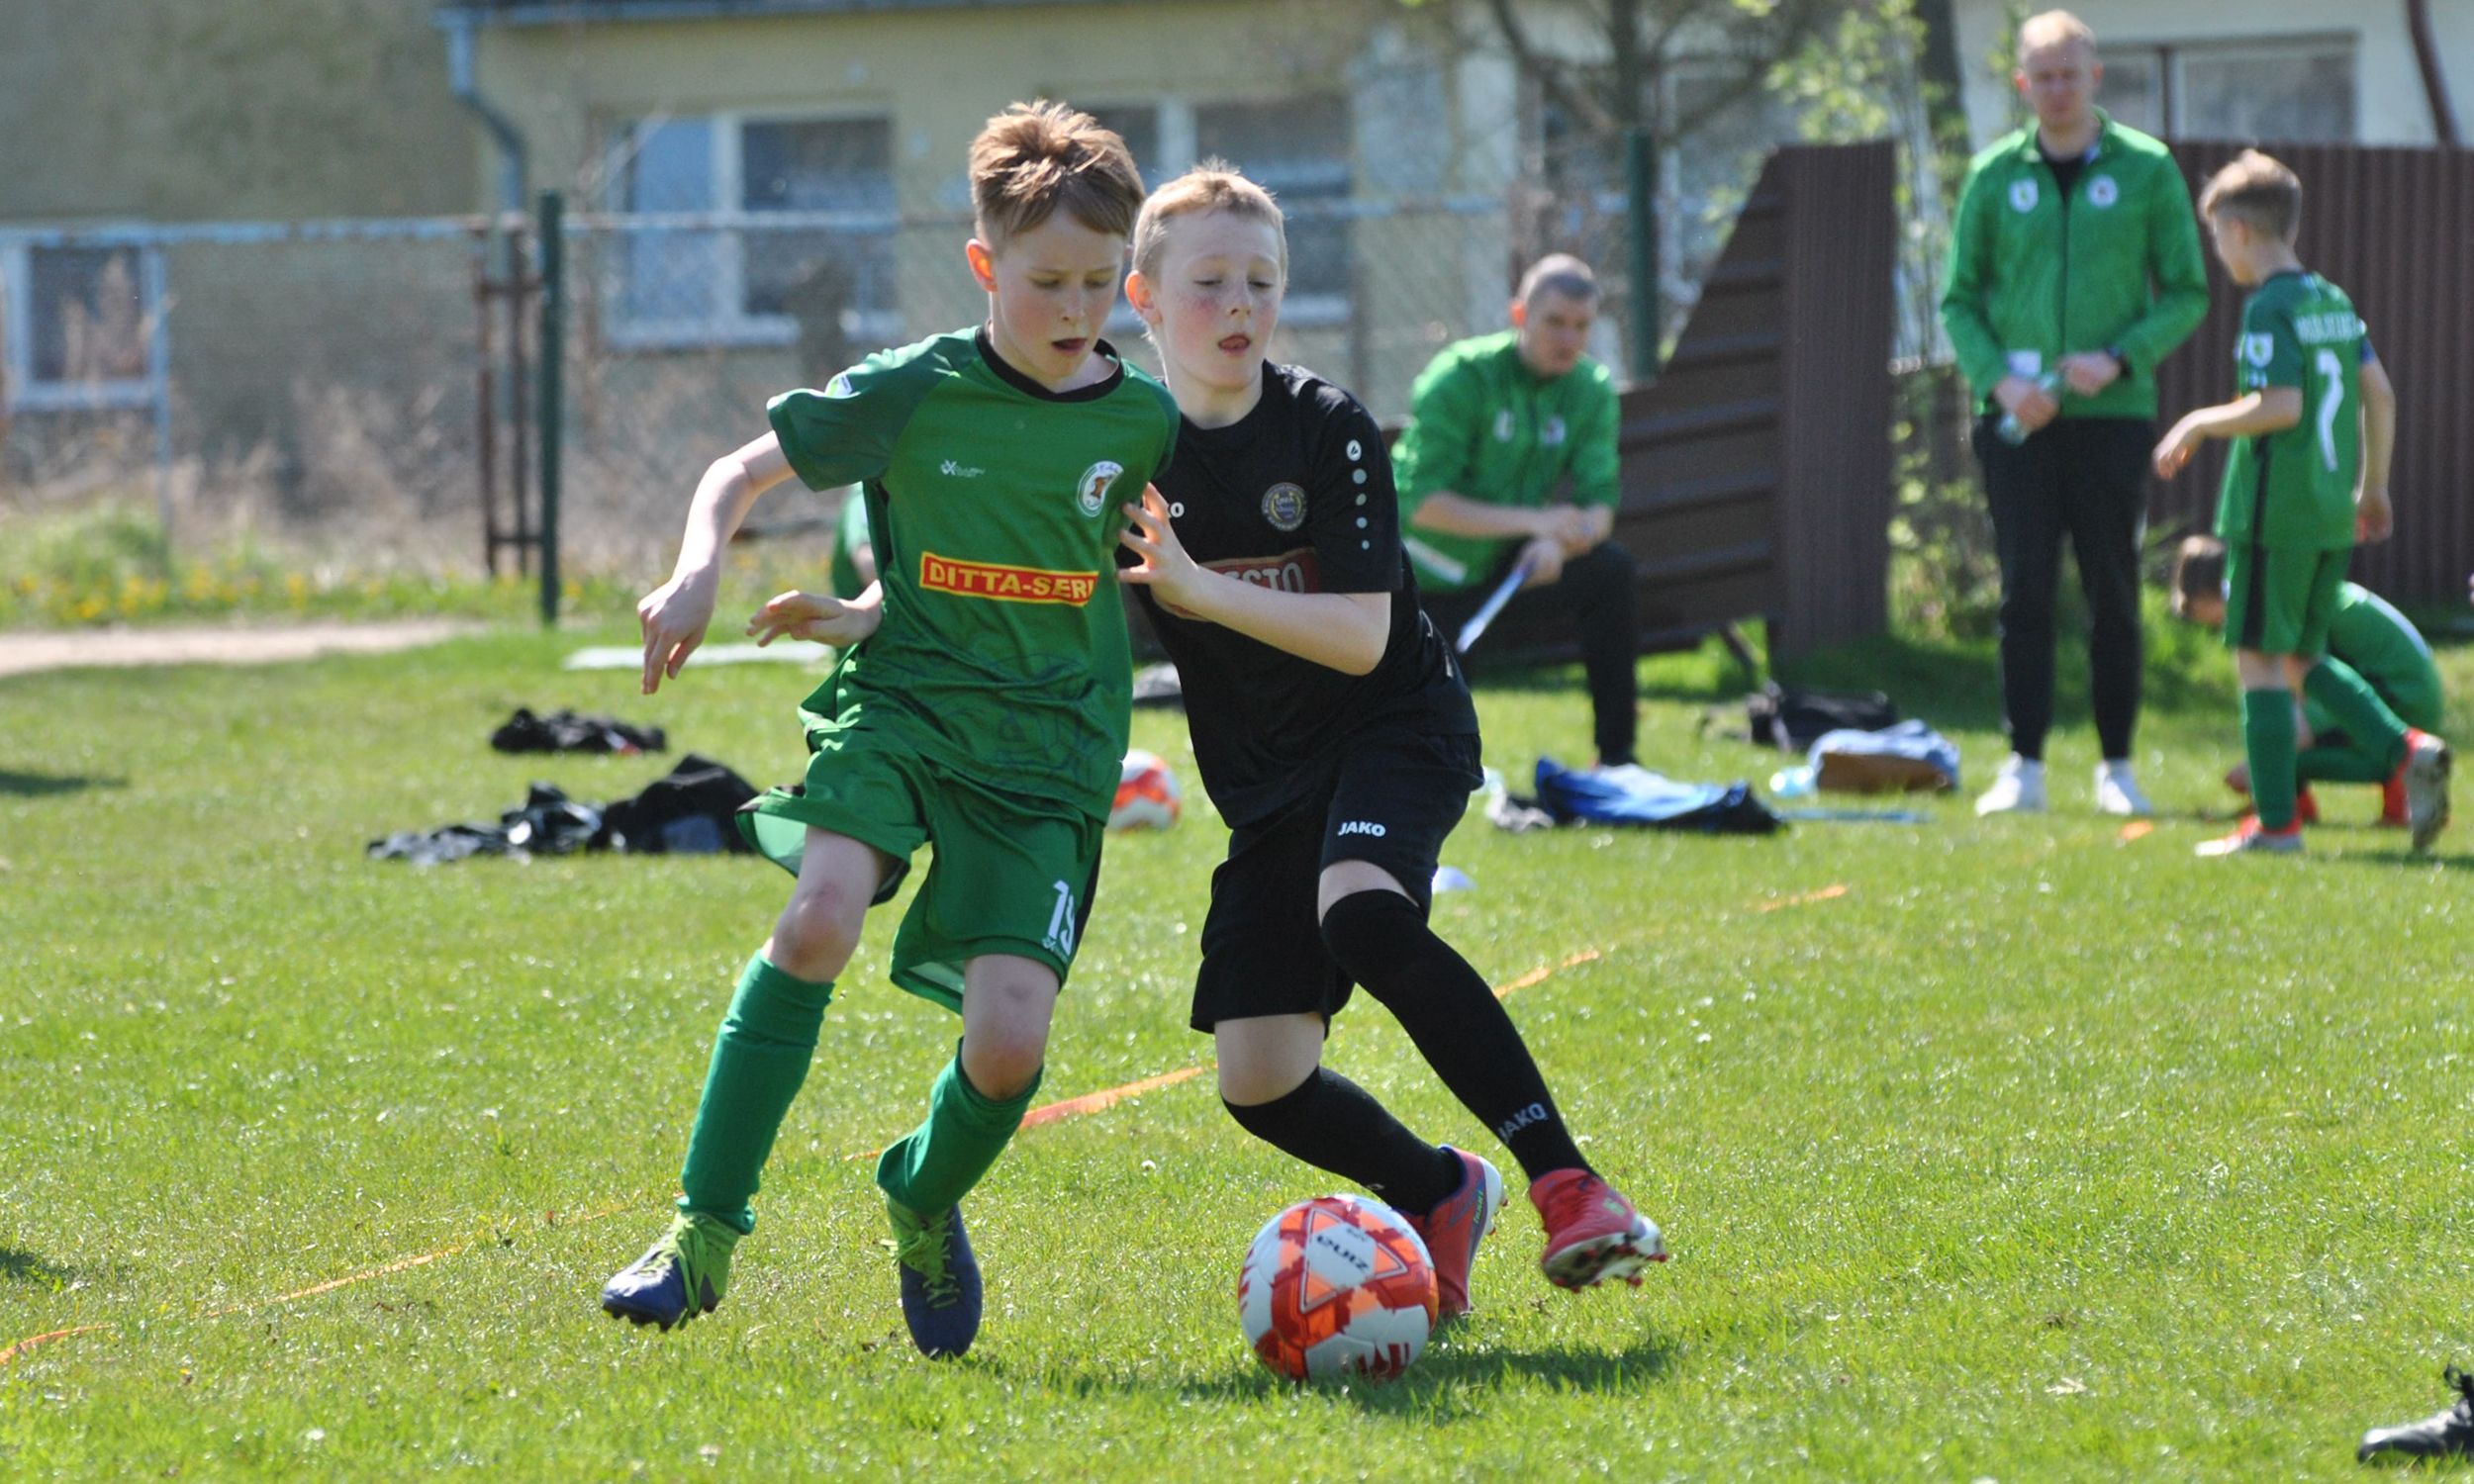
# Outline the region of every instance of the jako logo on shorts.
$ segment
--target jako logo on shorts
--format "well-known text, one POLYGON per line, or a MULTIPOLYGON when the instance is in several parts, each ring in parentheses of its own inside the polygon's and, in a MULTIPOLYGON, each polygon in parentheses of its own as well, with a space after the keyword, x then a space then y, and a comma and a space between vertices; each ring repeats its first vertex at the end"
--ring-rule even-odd
POLYGON ((1339 836, 1362 835, 1380 838, 1387 834, 1383 824, 1367 821, 1349 821, 1343 823, 1335 833, 1339 836))

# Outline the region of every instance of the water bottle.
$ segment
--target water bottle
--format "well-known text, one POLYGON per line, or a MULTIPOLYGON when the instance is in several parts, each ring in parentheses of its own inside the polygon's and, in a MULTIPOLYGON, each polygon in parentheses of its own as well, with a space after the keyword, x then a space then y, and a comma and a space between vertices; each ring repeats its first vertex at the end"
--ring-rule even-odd
MULTIPOLYGON (((1996 432, 2001 441, 2012 446, 2022 445, 2030 435, 2030 430, 2020 421, 2015 413, 2006 411, 1997 423, 1996 432)), ((2047 371, 2036 381, 2037 388, 2048 397, 2059 398, 2064 380, 2058 371, 2047 371)))
POLYGON ((1781 798, 1799 798, 1812 795, 1817 789, 1816 772, 1809 764, 1775 772, 1770 781, 1770 789, 1774 796, 1781 798))

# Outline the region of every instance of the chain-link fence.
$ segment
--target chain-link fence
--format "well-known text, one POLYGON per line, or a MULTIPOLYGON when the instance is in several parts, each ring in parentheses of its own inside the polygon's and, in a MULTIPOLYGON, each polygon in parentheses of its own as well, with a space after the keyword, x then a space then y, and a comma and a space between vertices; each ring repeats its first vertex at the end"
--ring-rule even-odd
MULTIPOLYGON (((410 564, 472 572, 514 543, 484 538, 528 532, 542 410, 534 405, 537 286, 531 223, 472 218, 0 232, 9 424, 0 448, 0 508, 65 505, 103 495, 155 505, 178 542, 196 544, 251 531, 359 565, 410 564)), ((762 404, 783 387, 819 383, 867 351, 979 322, 987 304, 963 263, 967 210, 907 213, 844 197, 829 209, 571 212, 566 220, 567 350, 559 418, 565 453, 562 543, 574 562, 638 561, 673 542, 686 497, 709 460, 763 430, 762 404)), ((1343 381, 1384 418, 1404 414, 1417 372, 1451 339, 1499 328, 1519 267, 1547 250, 1574 250, 1599 266, 1606 295, 1594 351, 1632 376, 1629 201, 1595 160, 1550 142, 1497 191, 1374 193, 1288 183, 1291 280, 1276 353, 1343 381)), ((1664 172, 1659 204, 1662 326, 1673 333, 1760 162, 1759 142, 1664 172)), ((1157 368, 1138 322, 1121 306, 1105 332, 1137 364, 1157 368)), ((828 502, 791 492, 764 513, 770 524, 823 518, 828 502)), ((590 199, 630 201, 623 168, 587 186, 590 199)))

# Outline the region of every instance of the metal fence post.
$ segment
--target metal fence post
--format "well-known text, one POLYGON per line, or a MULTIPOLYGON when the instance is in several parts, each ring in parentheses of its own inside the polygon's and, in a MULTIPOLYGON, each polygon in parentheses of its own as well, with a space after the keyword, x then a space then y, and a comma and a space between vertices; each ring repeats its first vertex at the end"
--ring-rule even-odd
POLYGON ((1626 169, 1631 316, 1632 381, 1643 385, 1655 380, 1659 365, 1663 325, 1657 199, 1657 154, 1650 129, 1637 125, 1626 132, 1626 169))
POLYGON ((538 198, 538 241, 541 293, 538 344, 538 413, 540 507, 540 610, 544 627, 556 625, 560 596, 559 551, 560 466, 563 423, 562 403, 563 337, 565 291, 563 265, 563 199, 559 191, 545 190, 538 198))

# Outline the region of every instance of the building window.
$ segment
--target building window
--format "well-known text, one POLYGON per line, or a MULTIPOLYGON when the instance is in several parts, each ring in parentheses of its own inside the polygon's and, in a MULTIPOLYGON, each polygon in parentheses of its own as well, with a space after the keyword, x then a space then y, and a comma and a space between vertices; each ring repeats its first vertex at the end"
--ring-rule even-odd
MULTIPOLYGON (((1257 102, 1192 103, 1182 99, 1086 107, 1086 111, 1124 138, 1148 188, 1156 189, 1202 159, 1219 157, 1274 193, 1284 210, 1290 261, 1282 319, 1300 327, 1345 324, 1350 305, 1350 218, 1354 184, 1347 141, 1351 139, 1349 106, 1341 96, 1308 96, 1257 102)), ((1139 329, 1139 322, 1122 306, 1110 322, 1111 331, 1139 329)))
POLYGON ((159 256, 151 249, 128 243, 0 246, 0 280, 5 280, 6 363, 9 405, 15 409, 40 410, 147 406, 152 401, 151 372, 162 283, 159 256))
POLYGON ((2357 136, 2357 71, 2354 41, 2348 36, 2181 45, 2124 46, 2108 43, 2099 102, 2116 120, 2165 138, 2307 142, 2351 142, 2357 136))
POLYGON ((1301 326, 1345 323, 1351 299, 1350 203, 1353 191, 1348 104, 1339 96, 1312 96, 1272 101, 1197 105, 1192 113, 1196 157, 1221 157, 1273 192, 1285 210, 1289 256, 1288 283, 1283 318, 1301 326))
POLYGON ((618 224, 609 262, 609 334, 615 343, 647 347, 790 343, 819 328, 859 344, 898 339, 902 326, 894 269, 896 214, 889 123, 881 118, 751 118, 717 115, 644 122, 621 129, 610 177, 611 207, 628 220, 618 224))

